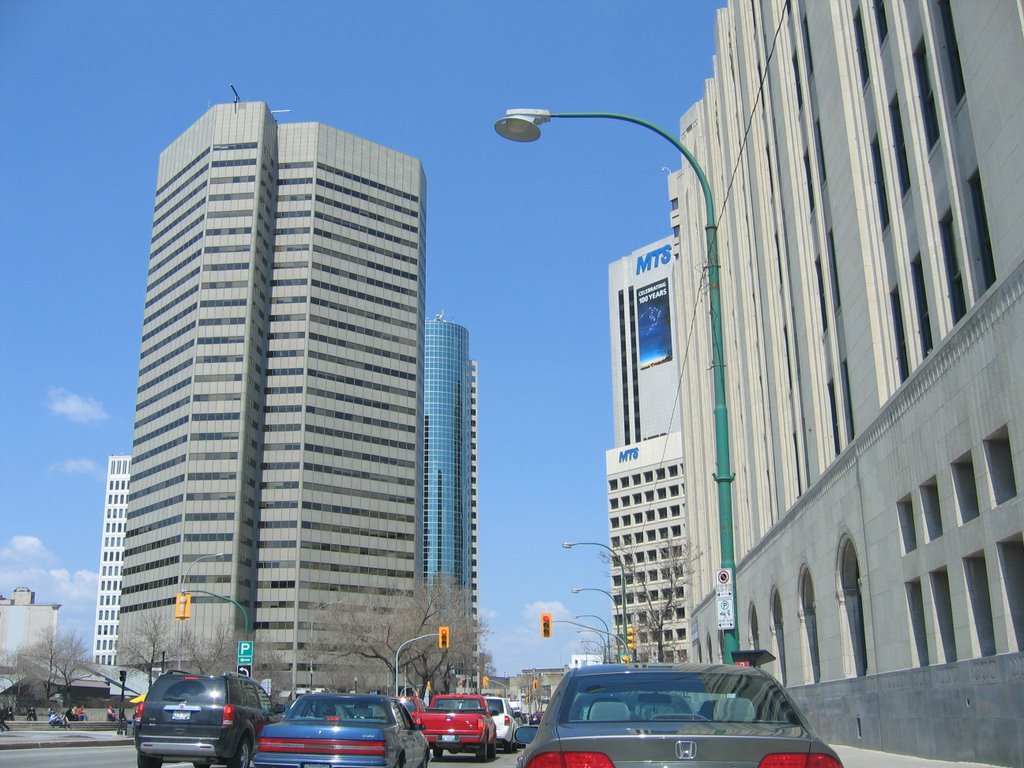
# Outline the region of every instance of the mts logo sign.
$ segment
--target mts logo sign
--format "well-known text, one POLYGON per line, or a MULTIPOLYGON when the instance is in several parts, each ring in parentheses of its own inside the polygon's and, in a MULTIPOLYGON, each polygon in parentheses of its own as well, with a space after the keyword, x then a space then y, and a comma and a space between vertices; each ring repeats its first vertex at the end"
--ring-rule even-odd
POLYGON ((620 463, 639 459, 639 449, 635 447, 633 448, 621 450, 618 458, 620 463))
POLYGON ((669 264, 671 260, 671 246, 664 246, 663 248, 657 249, 649 252, 644 255, 637 258, 636 274, 639 275, 662 265, 669 264))

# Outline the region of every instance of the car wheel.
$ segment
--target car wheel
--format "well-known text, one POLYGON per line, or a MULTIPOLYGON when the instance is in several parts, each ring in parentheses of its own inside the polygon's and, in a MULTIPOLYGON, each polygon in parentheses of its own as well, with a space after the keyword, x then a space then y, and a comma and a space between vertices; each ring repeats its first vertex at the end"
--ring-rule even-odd
POLYGON ((157 757, 153 757, 138 753, 137 758, 137 764, 138 768, 161 768, 162 764, 162 759, 157 757))
POLYGON ((442 748, 432 748, 432 754, 434 759, 441 759, 444 753, 442 748))
POLYGON ((497 744, 496 740, 489 743, 487 750, 487 759, 492 760, 496 759, 497 755, 497 744))
POLYGON ((511 737, 505 741, 503 751, 507 754, 512 754, 515 750, 514 743, 511 737))
POLYGON ((250 768, 251 754, 251 748, 249 738, 243 737, 240 741, 237 749, 235 755, 230 758, 227 762, 227 768, 250 768))
POLYGON ((486 762, 489 752, 489 748, 487 743, 481 743, 477 749, 475 755, 477 762, 486 762))

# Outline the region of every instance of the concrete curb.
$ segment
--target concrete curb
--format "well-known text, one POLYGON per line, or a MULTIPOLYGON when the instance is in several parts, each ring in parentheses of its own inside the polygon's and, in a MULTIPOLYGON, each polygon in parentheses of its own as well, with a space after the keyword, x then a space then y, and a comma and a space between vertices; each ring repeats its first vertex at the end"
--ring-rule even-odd
POLYGON ((70 748, 93 747, 118 746, 131 745, 133 742, 129 740, 90 740, 88 741, 25 741, 17 743, 7 744, 0 744, 0 751, 48 748, 70 748))

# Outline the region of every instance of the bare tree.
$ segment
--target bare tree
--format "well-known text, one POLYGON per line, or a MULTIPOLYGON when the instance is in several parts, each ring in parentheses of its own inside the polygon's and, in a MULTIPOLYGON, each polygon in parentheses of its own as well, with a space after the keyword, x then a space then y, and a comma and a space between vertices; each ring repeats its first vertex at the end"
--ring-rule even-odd
POLYGON ((20 655, 24 657, 25 669, 35 667, 40 678, 48 701, 58 690, 63 692, 63 702, 69 705, 71 690, 75 683, 85 679, 93 673, 89 665, 89 647, 77 632, 65 632, 59 631, 53 635, 47 634, 39 640, 23 649, 20 655))
POLYGON ((148 613, 144 615, 136 615, 122 625, 119 632, 117 657, 119 665, 147 672, 152 683, 152 671, 158 661, 162 663, 168 651, 174 652, 175 629, 171 624, 172 620, 165 616, 148 613))
POLYGON ((685 612, 692 572, 692 561, 689 548, 675 540, 663 542, 655 551, 658 559, 652 559, 649 552, 642 562, 633 554, 627 554, 624 559, 624 577, 631 593, 639 607, 631 611, 634 618, 633 624, 638 630, 636 658, 648 661, 685 661, 687 657, 687 641, 676 642, 665 639, 666 626, 676 623, 685 612))
POLYGON ((237 658, 237 639, 234 628, 230 624, 225 622, 213 633, 200 633, 187 626, 182 633, 182 662, 187 669, 198 674, 221 674, 235 671, 237 658))
POLYGON ((331 606, 325 609, 325 617, 318 622, 314 646, 320 667, 333 671, 335 675, 364 680, 360 687, 390 690, 394 685, 396 652, 401 648, 399 666, 418 687, 430 682, 435 690, 448 690, 458 675, 476 675, 483 630, 481 622, 470 613, 467 592, 442 581, 431 585, 417 583, 412 590, 367 598, 357 606, 331 606), (448 626, 452 630, 449 648, 440 650, 436 637, 440 626, 448 626))

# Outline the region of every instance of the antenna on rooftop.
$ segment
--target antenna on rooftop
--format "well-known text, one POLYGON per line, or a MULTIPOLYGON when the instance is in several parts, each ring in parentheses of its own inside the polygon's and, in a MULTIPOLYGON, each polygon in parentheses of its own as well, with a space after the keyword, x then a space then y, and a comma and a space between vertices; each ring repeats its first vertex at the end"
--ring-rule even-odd
POLYGON ((229 88, 230 87, 234 95, 234 100, 233 104, 235 105, 235 111, 237 111, 237 105, 240 101, 240 97, 238 93, 233 84, 229 84, 229 88))

